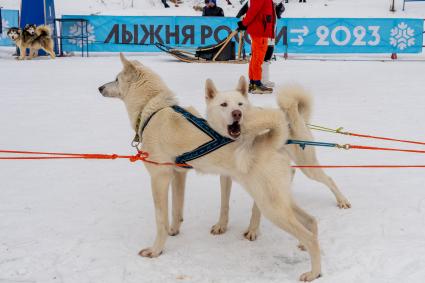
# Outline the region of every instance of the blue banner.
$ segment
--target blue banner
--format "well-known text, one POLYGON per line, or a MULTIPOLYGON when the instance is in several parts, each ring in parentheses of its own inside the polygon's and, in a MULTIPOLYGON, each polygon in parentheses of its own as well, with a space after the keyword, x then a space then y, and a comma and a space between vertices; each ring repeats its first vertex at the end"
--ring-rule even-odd
MULTIPOLYGON (((423 37, 423 19, 403 19, 351 18, 345 19, 335 18, 287 18, 278 21, 276 35, 276 53, 304 53, 422 53, 423 37)), ((159 52, 154 44, 158 42, 168 45, 179 47, 195 48, 206 45, 214 44, 227 37, 230 32, 236 28, 238 19, 234 18, 208 17, 152 17, 144 16, 140 17, 130 16, 84 16, 66 15, 64 19, 80 18, 88 20, 87 33, 90 51, 99 52, 159 52)), ((63 35, 68 38, 63 43, 63 51, 80 51, 84 43, 82 32, 86 28, 77 22, 65 22, 63 26, 63 35)), ((249 52, 249 37, 245 35, 246 51, 249 52)))
POLYGON ((2 32, 0 36, 0 46, 12 46, 15 44, 8 38, 7 34, 8 28, 13 27, 18 27, 19 14, 19 10, 3 10, 2 8, 1 13, 2 19, 1 17, 2 25, 2 32))
MULTIPOLYGON (((81 16, 65 15, 62 19, 85 19, 89 21, 87 28, 89 47, 89 51, 100 52, 157 52, 159 51, 154 44, 158 42, 174 46, 197 47, 203 45, 215 44, 220 40, 226 38, 231 31, 236 28, 237 19, 233 18, 203 17, 180 17, 158 16, 145 16, 141 17, 131 16, 81 16)), ((63 23, 62 30, 63 35, 70 38, 63 42, 63 51, 79 51, 84 43, 84 36, 87 29, 80 22, 68 21, 63 23)))
POLYGON ((288 33, 288 52, 291 53, 418 53, 422 52, 424 23, 422 19, 409 19, 349 18, 342 19, 338 18, 323 18, 319 19, 311 18, 303 19, 287 19, 288 33))

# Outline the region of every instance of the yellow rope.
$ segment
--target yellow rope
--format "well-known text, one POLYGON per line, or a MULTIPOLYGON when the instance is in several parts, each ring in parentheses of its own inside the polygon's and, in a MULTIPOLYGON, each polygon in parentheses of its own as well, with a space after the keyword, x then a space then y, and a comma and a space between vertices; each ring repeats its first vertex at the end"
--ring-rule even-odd
POLYGON ((310 128, 310 129, 315 130, 326 132, 341 134, 347 135, 349 133, 343 131, 343 127, 340 127, 336 129, 329 128, 317 125, 309 124, 306 125, 310 128))

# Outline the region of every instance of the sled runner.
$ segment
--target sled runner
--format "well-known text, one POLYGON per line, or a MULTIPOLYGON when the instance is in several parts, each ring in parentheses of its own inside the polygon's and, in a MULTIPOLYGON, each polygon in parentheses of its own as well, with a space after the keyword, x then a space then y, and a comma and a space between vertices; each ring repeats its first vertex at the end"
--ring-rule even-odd
POLYGON ((214 45, 205 46, 199 47, 195 49, 183 48, 177 48, 165 45, 161 43, 155 43, 156 47, 165 52, 171 55, 181 61, 189 63, 240 63, 246 63, 248 62, 246 58, 244 50, 243 35, 242 33, 237 31, 233 31, 227 38, 214 45), (238 33, 238 50, 236 55, 235 53, 235 42, 231 39, 238 33))

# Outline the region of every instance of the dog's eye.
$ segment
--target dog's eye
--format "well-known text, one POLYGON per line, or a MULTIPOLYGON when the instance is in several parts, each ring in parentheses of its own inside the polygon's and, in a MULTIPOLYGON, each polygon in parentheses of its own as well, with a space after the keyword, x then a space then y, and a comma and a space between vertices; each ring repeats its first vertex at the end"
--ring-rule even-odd
POLYGON ((225 102, 219 105, 223 106, 221 107, 227 107, 229 105, 225 102))
POLYGON ((244 104, 241 102, 237 104, 240 106, 242 106, 244 104))

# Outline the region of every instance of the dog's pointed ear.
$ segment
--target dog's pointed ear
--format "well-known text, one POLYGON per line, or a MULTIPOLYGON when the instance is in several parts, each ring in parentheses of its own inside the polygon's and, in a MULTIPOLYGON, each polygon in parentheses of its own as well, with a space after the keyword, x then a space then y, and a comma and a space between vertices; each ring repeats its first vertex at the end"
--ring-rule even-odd
POLYGON ((205 88, 205 97, 208 101, 208 99, 213 99, 217 93, 218 92, 212 80, 211 79, 207 79, 206 81, 205 88))
POLYGON ((129 64, 130 64, 130 60, 129 62, 121 51, 120 53, 120 59, 122 63, 123 66, 125 66, 129 64))
POLYGON ((240 92, 241 93, 243 94, 241 95, 247 96, 248 92, 248 86, 245 76, 241 76, 238 83, 236 90, 240 92))
POLYGON ((120 58, 123 66, 125 70, 137 71, 136 70, 136 68, 133 63, 126 58, 123 53, 120 53, 120 58))

